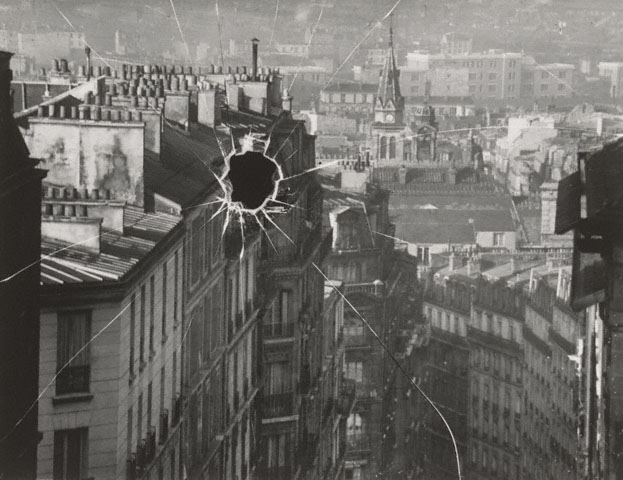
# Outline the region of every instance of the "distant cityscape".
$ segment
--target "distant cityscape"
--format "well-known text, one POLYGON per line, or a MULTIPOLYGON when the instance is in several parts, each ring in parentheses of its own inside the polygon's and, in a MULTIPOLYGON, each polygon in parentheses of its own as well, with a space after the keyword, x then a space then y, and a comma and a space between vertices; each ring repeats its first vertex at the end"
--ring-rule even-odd
POLYGON ((0 260, 0 404, 0 478, 72 480, 100 479, 329 480, 413 479, 612 480, 623 477, 623 270, 623 224, 620 186, 623 179, 623 7, 612 2, 467 0, 432 4, 419 1, 251 2, 87 2, 31 0, 0 5, 0 260))

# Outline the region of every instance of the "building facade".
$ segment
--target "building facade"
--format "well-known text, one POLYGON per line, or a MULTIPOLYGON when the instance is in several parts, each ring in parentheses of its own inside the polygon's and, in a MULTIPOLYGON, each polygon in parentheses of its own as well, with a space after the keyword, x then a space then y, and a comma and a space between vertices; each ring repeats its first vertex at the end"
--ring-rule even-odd
POLYGON ((23 479, 32 479, 36 477, 36 453, 39 440, 37 406, 39 365, 37 360, 39 353, 39 301, 37 293, 40 275, 39 268, 41 230, 39 219, 41 191, 41 182, 46 173, 36 168, 38 162, 30 157, 29 151, 13 119, 11 86, 12 74, 10 63, 12 54, 0 50, 0 196, 3 202, 0 211, 0 222, 3 226, 0 235, 0 302, 3 306, 0 321, 1 356, 0 361, 0 380, 4 386, 0 398, 0 475, 10 478, 23 479))

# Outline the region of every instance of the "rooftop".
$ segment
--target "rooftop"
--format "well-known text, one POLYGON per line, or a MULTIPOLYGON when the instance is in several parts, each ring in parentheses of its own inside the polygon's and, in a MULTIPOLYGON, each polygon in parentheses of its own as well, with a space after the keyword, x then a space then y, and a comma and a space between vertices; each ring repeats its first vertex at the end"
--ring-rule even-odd
POLYGON ((177 224, 181 222, 181 217, 160 213, 145 213, 139 207, 127 206, 124 212, 124 233, 103 230, 100 239, 100 253, 95 253, 77 247, 71 248, 71 244, 61 241, 42 238, 41 273, 41 285, 54 285, 101 282, 120 280, 153 250, 157 243, 173 230, 177 224))

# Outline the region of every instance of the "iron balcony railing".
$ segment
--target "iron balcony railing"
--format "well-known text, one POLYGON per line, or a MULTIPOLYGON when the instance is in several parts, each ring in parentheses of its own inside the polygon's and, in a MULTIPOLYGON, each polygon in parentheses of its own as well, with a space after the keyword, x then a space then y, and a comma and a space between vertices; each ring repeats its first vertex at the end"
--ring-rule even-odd
POLYGON ((286 338, 294 336, 294 328, 295 324, 292 322, 287 323, 283 323, 263 324, 263 334, 265 339, 272 338, 286 338))

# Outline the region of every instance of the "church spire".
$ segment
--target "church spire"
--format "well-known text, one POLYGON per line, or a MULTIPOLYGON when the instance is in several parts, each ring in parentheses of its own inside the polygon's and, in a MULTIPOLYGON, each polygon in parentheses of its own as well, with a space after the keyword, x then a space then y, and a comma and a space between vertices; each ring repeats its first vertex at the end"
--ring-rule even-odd
POLYGON ((383 68, 381 72, 375 107, 375 112, 387 112, 392 111, 393 113, 391 117, 400 122, 399 117, 401 119, 404 100, 400 92, 399 77, 400 71, 397 69, 393 46, 393 30, 392 19, 390 16, 389 41, 386 56, 383 68))

